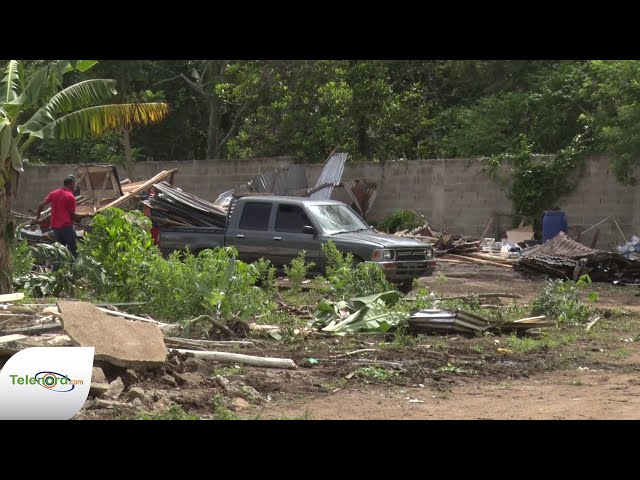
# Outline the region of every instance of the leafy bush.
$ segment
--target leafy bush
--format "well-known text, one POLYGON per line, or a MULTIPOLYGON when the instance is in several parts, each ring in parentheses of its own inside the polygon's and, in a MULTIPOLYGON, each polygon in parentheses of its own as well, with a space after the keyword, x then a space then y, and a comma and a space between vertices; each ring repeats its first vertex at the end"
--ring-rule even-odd
POLYGON ((26 240, 22 240, 21 242, 17 242, 13 250, 12 265, 13 273, 14 277, 20 277, 29 273, 32 269, 34 262, 34 257, 30 248, 26 240))
POLYGON ((300 292, 302 283, 311 268, 315 266, 315 262, 305 262, 306 251, 302 250, 291 262, 291 267, 284 265, 284 272, 288 279, 292 289, 295 292, 300 292))
POLYGON ((267 311, 273 306, 264 292, 255 285, 258 278, 258 268, 236 260, 237 251, 232 247, 201 251, 196 257, 189 252, 182 254, 175 252, 166 260, 160 257, 155 258, 152 265, 152 275, 146 279, 146 287, 147 303, 144 308, 156 318, 171 321, 183 320, 201 315, 211 315, 224 319, 236 318, 245 319, 255 314, 267 311))
POLYGON ((159 251, 153 243, 150 233, 151 221, 139 211, 125 211, 115 208, 111 208, 95 216, 91 224, 91 232, 85 234, 84 242, 79 243, 80 260, 79 268, 100 297, 113 301, 132 301, 145 297, 146 282, 152 276, 151 267, 160 255, 159 251))
POLYGON ((349 252, 345 255, 338 251, 333 242, 327 242, 322 245, 322 249, 327 261, 326 276, 330 284, 330 291, 337 298, 342 300, 395 290, 395 286, 387 280, 384 272, 378 264, 371 262, 364 262, 354 265, 353 255, 349 252))
POLYGON ((26 241, 22 241, 15 247, 13 260, 14 270, 13 284, 15 288, 22 291, 30 296, 38 298, 49 296, 58 296, 64 294, 71 296, 75 293, 73 269, 74 258, 66 247, 58 243, 50 244, 37 244, 29 246, 26 241), (58 271, 47 272, 45 266, 58 264, 58 271), (34 269, 36 265, 40 267, 34 269))
POLYGON ((268 259, 260 258, 259 260, 253 263, 257 271, 258 279, 257 284, 262 287, 266 289, 271 289, 275 288, 276 278, 276 269, 268 259))
POLYGON ((395 211, 378 225, 378 229, 390 233, 394 233, 398 231, 412 229, 422 225, 425 223, 425 219, 415 211, 399 209, 395 211))
POLYGON ((579 289, 573 282, 556 279, 547 281, 542 294, 532 302, 531 306, 533 315, 545 315, 551 318, 556 318, 559 322, 570 321, 584 322, 588 320, 591 314, 591 309, 586 305, 581 302, 579 289))

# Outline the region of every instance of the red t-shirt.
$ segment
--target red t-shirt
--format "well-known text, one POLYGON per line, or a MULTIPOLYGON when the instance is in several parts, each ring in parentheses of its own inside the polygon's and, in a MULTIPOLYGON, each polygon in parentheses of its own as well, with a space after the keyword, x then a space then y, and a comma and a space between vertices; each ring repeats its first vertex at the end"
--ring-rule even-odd
POLYGON ((53 191, 46 197, 45 202, 47 203, 51 203, 51 227, 55 229, 73 225, 73 216, 75 212, 76 204, 75 197, 71 191, 66 188, 60 188, 53 191))

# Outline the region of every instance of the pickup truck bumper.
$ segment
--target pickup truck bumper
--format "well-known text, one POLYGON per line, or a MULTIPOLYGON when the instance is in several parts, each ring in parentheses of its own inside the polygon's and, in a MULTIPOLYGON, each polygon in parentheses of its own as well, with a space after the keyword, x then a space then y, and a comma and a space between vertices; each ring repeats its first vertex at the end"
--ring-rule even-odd
POLYGON ((388 280, 392 282, 399 282, 433 274, 436 266, 436 259, 429 259, 431 260, 411 261, 399 261, 377 262, 383 270, 388 280))

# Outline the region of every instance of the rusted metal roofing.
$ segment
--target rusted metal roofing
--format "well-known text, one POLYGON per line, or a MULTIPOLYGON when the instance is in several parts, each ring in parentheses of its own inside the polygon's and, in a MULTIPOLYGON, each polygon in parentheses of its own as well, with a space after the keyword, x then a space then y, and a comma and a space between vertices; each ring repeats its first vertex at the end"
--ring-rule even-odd
POLYGON ((357 206, 363 218, 365 219, 375 200, 377 193, 374 186, 369 186, 365 181, 357 180, 345 181, 343 184, 348 194, 357 206))
POLYGON ((563 256, 573 258, 579 258, 601 253, 602 251, 593 249, 585 246, 567 237, 565 233, 561 232, 546 243, 523 250, 522 255, 524 258, 534 255, 548 255, 563 256))

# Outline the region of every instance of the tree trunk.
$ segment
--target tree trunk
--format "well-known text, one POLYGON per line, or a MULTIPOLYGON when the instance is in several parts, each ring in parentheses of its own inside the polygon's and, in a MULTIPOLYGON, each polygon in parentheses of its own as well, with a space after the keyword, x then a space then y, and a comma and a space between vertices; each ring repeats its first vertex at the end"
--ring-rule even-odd
POLYGON ((0 294, 5 293, 10 293, 12 290, 12 266, 11 255, 12 251, 11 247, 13 239, 13 229, 10 218, 11 198, 8 185, 0 189, 0 294))
POLYGON ((207 155, 207 159, 214 159, 219 158, 220 154, 220 98, 216 93, 209 96, 209 125, 208 136, 207 155))
POLYGON ((123 132, 122 143, 124 147, 125 153, 125 167, 130 180, 134 183, 136 180, 135 175, 134 160, 133 162, 131 147, 129 133, 130 133, 128 129, 124 129, 123 132))

